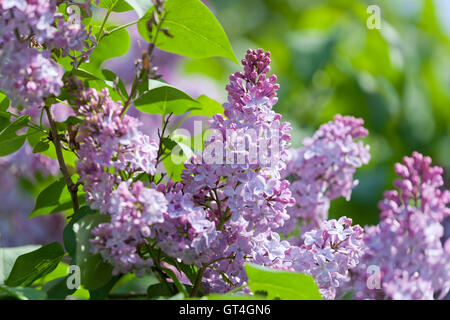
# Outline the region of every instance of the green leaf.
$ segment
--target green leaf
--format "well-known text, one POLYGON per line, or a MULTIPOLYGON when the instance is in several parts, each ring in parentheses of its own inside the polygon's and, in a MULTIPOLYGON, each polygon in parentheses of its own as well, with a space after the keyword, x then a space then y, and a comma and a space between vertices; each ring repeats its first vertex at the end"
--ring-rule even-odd
MULTIPOLYGON (((39 130, 33 128, 29 128, 27 132, 26 137, 31 147, 33 148, 41 141, 49 137, 45 133, 39 130)), ((66 164, 75 167, 77 159, 76 155, 72 151, 63 150, 62 151, 66 164)), ((49 149, 48 149, 40 153, 44 155, 53 159, 57 159, 55 148, 52 142, 49 145, 49 149)))
POLYGON ((7 295, 11 296, 20 300, 44 300, 47 298, 47 294, 43 291, 32 288, 26 287, 11 287, 4 285, 0 285, 0 292, 6 293, 7 295))
MULTIPOLYGON (((30 214, 29 217, 30 218, 42 215, 50 214, 60 212, 72 208, 72 201, 70 193, 67 188, 64 178, 60 178, 59 180, 55 181, 42 190, 37 197, 34 209, 30 214)), ((84 198, 83 194, 79 194, 78 199, 80 203, 84 203, 84 198)))
POLYGON ((320 300, 322 299, 316 284, 311 276, 299 273, 278 270, 269 268, 254 264, 246 264, 245 267, 246 272, 249 279, 248 285, 253 293, 262 292, 267 293, 267 298, 270 299, 301 300, 320 300))
POLYGON ((92 237, 91 230, 101 223, 107 222, 111 219, 108 215, 100 214, 87 214, 77 221, 71 226, 76 235, 76 245, 75 258, 74 260, 75 264, 79 266, 81 271, 81 283, 83 287, 89 290, 93 290, 98 289, 107 284, 112 279, 112 266, 105 262, 103 260, 100 254, 90 254, 90 245, 89 240, 92 237))
POLYGON ((197 102, 201 103, 201 108, 192 110, 189 115, 198 115, 211 117, 215 115, 216 114, 223 114, 224 110, 223 106, 220 103, 213 99, 205 95, 201 95, 197 98, 197 102))
POLYGON ((25 142, 27 136, 23 135, 17 136, 17 135, 12 137, 7 140, 0 141, 0 156, 4 156, 15 152, 20 149, 25 142))
POLYGON ((49 142, 47 141, 40 141, 34 146, 32 152, 35 153, 40 153, 49 149, 49 142))
POLYGON ((8 109, 10 102, 10 100, 5 96, 1 96, 3 97, 0 97, 1 102, 0 103, 0 111, 6 111, 8 109))
POLYGON ((100 0, 99 3, 98 7, 106 9, 109 9, 114 12, 124 12, 133 10, 133 6, 132 8, 125 0, 100 0))
POLYGON ((151 298, 164 297, 170 297, 172 294, 170 290, 165 283, 158 283, 156 284, 150 285, 147 290, 148 298, 153 299, 151 298))
POLYGON ((10 138, 16 136, 16 131, 25 127, 26 127, 30 119, 30 117, 26 115, 25 116, 21 116, 17 118, 14 122, 10 123, 7 127, 1 130, 0 131, 0 141, 2 141, 10 138))
POLYGON ((14 122, 10 123, 6 116, 1 118, 0 125, 0 156, 4 156, 13 153, 22 147, 26 139, 26 135, 17 135, 16 131, 23 128, 27 126, 30 118, 29 116, 22 116, 17 118, 14 122))
MULTIPOLYGON (((104 61, 116 57, 124 55, 128 52, 130 45, 130 37, 128 31, 125 29, 121 29, 110 34, 106 34, 101 40, 92 52, 92 53, 89 59, 89 63, 85 63, 81 65, 81 69, 89 74, 97 77, 102 78, 101 68, 100 68, 104 61)), ((93 25, 92 28, 94 34, 100 30, 100 23, 96 21, 96 25, 93 25)), ((108 26, 105 30, 110 31, 118 26, 108 26)))
POLYGON ((41 246, 35 245, 27 245, 25 246, 14 247, 6 248, 0 248, 0 284, 2 284, 7 278, 11 271, 17 258, 21 255, 36 250, 41 246))
POLYGON ((111 278, 108 283, 107 283, 103 286, 97 289, 89 291, 90 295, 90 300, 102 300, 106 299, 108 295, 111 290, 120 279, 122 275, 118 275, 111 278))
POLYGON ((166 268, 162 268, 165 272, 173 281, 175 285, 179 292, 186 296, 188 296, 189 295, 184 285, 180 282, 178 278, 173 271, 173 270, 166 268))
POLYGON ((153 5, 152 1, 148 0, 125 0, 137 13, 139 18, 142 18, 145 14, 153 5))
POLYGON ((45 291, 49 300, 63 300, 69 295, 71 295, 77 291, 77 289, 69 289, 67 285, 67 280, 69 276, 63 276, 65 277, 60 277, 52 280, 46 283, 42 288, 43 291, 45 291))
POLYGON ((34 251, 22 255, 18 257, 10 273, 8 278, 5 282, 6 285, 14 287, 19 286, 28 286, 38 279, 53 271, 58 265, 65 253, 61 245, 57 242, 53 242, 34 251))
POLYGON ((76 212, 70 221, 66 226, 63 231, 63 240, 64 246, 69 255, 73 258, 75 258, 77 247, 76 234, 73 229, 73 225, 85 216, 89 214, 93 214, 98 213, 87 206, 83 206, 76 212))
MULTIPOLYGON (((173 38, 171 38, 162 33, 158 37, 156 45, 159 49, 194 58, 203 58, 217 56, 225 57, 237 63, 238 63, 226 34, 220 24, 208 8, 199 0, 168 0, 165 4, 165 10, 168 12, 161 26, 168 29, 173 38)), ((143 19, 138 25, 138 30, 145 40, 150 40, 146 26, 147 19, 143 19)), ((152 9, 147 12, 146 17, 150 18, 152 9)))
POLYGON ((154 81, 152 83, 154 87, 138 98, 134 103, 137 108, 138 109, 143 112, 153 114, 160 114, 165 115, 171 113, 178 115, 183 114, 193 109, 201 107, 200 103, 196 101, 186 93, 172 86, 162 82, 154 81))
POLYGON ((113 72, 107 69, 102 69, 101 71, 105 79, 106 80, 110 82, 108 85, 112 87, 114 82, 117 81, 117 86, 120 91, 121 94, 126 98, 128 98, 128 93, 124 84, 122 80, 113 72))

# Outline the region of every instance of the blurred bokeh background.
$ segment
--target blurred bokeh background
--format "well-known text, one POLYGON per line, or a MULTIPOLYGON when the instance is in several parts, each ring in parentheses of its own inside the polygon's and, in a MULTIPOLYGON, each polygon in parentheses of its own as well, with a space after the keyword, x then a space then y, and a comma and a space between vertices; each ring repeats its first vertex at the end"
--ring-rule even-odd
MULTIPOLYGON (((393 164, 416 150, 433 158, 433 163, 444 167, 446 174, 445 180, 448 189, 450 172, 450 1, 446 0, 316 0, 204 0, 205 4, 211 9, 224 28, 239 59, 243 57, 247 48, 264 48, 272 53, 272 72, 277 75, 280 84, 279 101, 274 109, 293 125, 293 147, 300 147, 303 138, 312 134, 321 124, 330 120, 337 113, 362 117, 371 134, 364 141, 371 146, 372 158, 370 164, 357 171, 356 178, 361 182, 354 190, 350 203, 341 198, 333 202, 330 211, 330 217, 348 215, 361 225, 377 224, 379 212, 377 206, 384 190, 391 188, 394 177, 393 164), (380 29, 369 29, 367 25, 369 5, 378 5, 381 13, 380 29)), ((226 98, 225 86, 230 73, 240 70, 240 66, 223 58, 189 59, 158 51, 155 61, 165 79, 195 97, 203 93, 223 103, 226 98)), ((106 61, 105 66, 116 72, 128 83, 133 79, 133 62, 146 45, 133 26, 128 29, 131 37, 131 51, 124 56, 106 61)), ((3 234, 3 245, 24 244, 43 240, 29 239, 28 228, 7 225, 9 211, 0 205, 0 230, 3 234)), ((22 194, 36 193, 38 189, 27 179, 20 179, 16 186, 22 194)), ((154 134, 160 121, 157 117, 144 116, 145 131, 154 134)), ((111 16, 118 23, 136 20, 135 13, 119 13, 111 16)), ((50 237, 55 237, 57 228, 44 221, 40 223, 50 237)), ((25 219, 29 212, 18 210, 22 225, 31 223, 25 219)), ((11 187, 0 188, 0 200, 11 192, 11 187)), ((24 207, 22 198, 16 194, 16 200, 24 207)), ((8 169, 3 165, 1 175, 8 169)))

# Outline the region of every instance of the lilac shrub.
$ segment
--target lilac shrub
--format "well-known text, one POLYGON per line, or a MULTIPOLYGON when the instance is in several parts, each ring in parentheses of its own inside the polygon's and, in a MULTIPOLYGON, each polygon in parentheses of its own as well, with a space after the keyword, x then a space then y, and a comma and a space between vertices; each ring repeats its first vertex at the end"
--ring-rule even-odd
MULTIPOLYGON (((81 249, 86 256, 82 273, 91 265, 93 254, 113 269, 99 277, 82 275, 83 286, 98 293, 125 274, 155 274, 167 297, 178 292, 195 297, 210 294, 243 292, 249 294, 265 294, 251 291, 251 276, 245 272, 250 263, 278 270, 306 274, 305 279, 315 283, 313 297, 335 299, 352 290, 356 299, 426 299, 443 298, 450 290, 450 240, 441 241, 444 234, 443 221, 450 216, 450 192, 443 189, 442 169, 431 165, 431 159, 416 152, 395 166, 397 190, 387 191, 379 206, 381 212, 379 225, 362 228, 347 217, 328 219, 332 200, 342 197, 349 201, 357 183, 355 171, 370 161, 369 146, 362 141, 368 134, 363 119, 337 114, 332 121, 324 124, 296 150, 290 148, 291 126, 274 109, 277 103, 279 86, 276 75, 270 75, 271 54, 261 49, 247 51, 242 63, 244 71, 231 74, 226 89, 228 96, 222 111, 210 118, 207 139, 178 166, 178 174, 169 171, 170 165, 175 166, 174 149, 183 143, 175 141, 173 128, 183 125, 185 112, 195 110, 200 113, 210 99, 194 99, 161 81, 153 59, 158 33, 167 41, 177 36, 165 25, 166 13, 163 0, 154 0, 151 13, 141 18, 146 20, 106 29, 109 13, 126 9, 129 2, 121 2, 121 8, 109 7, 96 35, 91 34, 91 27, 60 13, 64 7, 60 1, 0 0, 0 88, 7 98, 1 102, 0 144, 22 139, 31 134, 41 133, 40 141, 33 145, 18 145, 17 152, 0 159, 0 176, 5 181, 0 187, 4 209, 9 215, 8 227, 16 212, 32 210, 17 203, 19 178, 32 179, 37 172, 45 176, 56 176, 59 169, 71 198, 72 209, 64 211, 69 222, 64 231, 64 244, 74 263, 81 258, 76 251, 81 249), (129 89, 112 71, 83 68, 102 39, 113 39, 130 26, 137 23, 150 42, 135 65, 134 78, 129 89), (142 122, 127 112, 134 102, 139 111, 153 113, 159 108, 162 122, 156 138, 150 138, 142 122), (52 108, 57 102, 70 106, 70 112, 56 122, 52 108), (48 149, 52 142, 55 161, 39 153, 48 149), (71 70, 63 71, 59 58, 71 60, 71 70), (81 228, 88 228, 89 239, 75 235, 81 228), (102 223, 82 224, 84 218, 98 218, 102 223), (63 157, 72 152, 76 160, 69 165, 63 157), (22 138, 23 128, 28 126, 31 130, 22 138), (87 206, 80 209, 79 198, 87 206)), ((68 1, 65 5, 75 5, 91 15, 91 1, 78 2, 68 1)), ((51 207, 56 203, 47 190, 38 199, 51 207)), ((206 10, 200 2, 199 11, 206 10)))

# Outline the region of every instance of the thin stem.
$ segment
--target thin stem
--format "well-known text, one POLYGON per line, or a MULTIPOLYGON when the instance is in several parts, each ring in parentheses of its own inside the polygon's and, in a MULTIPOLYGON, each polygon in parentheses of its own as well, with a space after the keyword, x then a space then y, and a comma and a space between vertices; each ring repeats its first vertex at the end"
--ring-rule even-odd
POLYGON ((109 31, 105 36, 109 35, 115 32, 128 27, 138 23, 141 20, 139 19, 128 23, 115 28, 109 31))
POLYGON ((108 10, 102 22, 102 24, 99 31, 97 35, 97 42, 100 42, 101 38, 104 34, 104 26, 105 26, 108 19, 112 11, 118 2, 120 0, 116 0, 113 4, 108 10))
POLYGON ((75 213, 79 210, 78 195, 77 197, 78 186, 74 184, 71 178, 64 160, 64 157, 62 153, 61 141, 59 137, 55 121, 50 106, 45 106, 46 111, 49 123, 50 123, 52 140, 53 144, 54 144, 58 162, 60 167, 60 171, 61 171, 65 180, 69 191, 71 196, 73 208, 75 213))
POLYGON ((201 269, 199 271, 197 275, 197 277, 194 286, 190 295, 190 297, 194 297, 197 296, 199 290, 201 285, 202 278, 206 270, 207 266, 205 265, 203 265, 201 269))
MULTIPOLYGON (((133 99, 137 92, 138 87, 141 82, 140 77, 140 72, 138 72, 133 81, 132 89, 131 90, 127 100, 125 103, 121 113, 121 118, 126 113, 130 106, 133 99)), ((148 61, 150 61, 151 62, 158 37, 158 35, 160 32, 161 26, 164 20, 165 16, 165 14, 164 13, 156 27, 156 30, 154 39, 150 42, 148 53, 147 52, 148 57, 148 61)))

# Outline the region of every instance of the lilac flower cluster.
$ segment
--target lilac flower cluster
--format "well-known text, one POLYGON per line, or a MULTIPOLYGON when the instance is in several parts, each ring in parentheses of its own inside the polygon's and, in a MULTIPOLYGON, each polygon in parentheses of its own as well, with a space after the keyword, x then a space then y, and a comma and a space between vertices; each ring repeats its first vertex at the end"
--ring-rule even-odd
POLYGON ((305 233, 305 239, 303 244, 299 247, 294 246, 289 249, 283 262, 295 271, 309 274, 314 277, 317 284, 322 295, 325 299, 334 299, 336 295, 336 290, 344 285, 350 280, 349 271, 357 266, 363 253, 363 229, 358 225, 352 226, 352 221, 350 218, 342 217, 338 220, 330 220, 323 222, 321 229, 315 229, 305 233))
POLYGON ((87 60, 96 42, 95 37, 86 31, 83 24, 65 20, 63 15, 57 12, 57 2, 53 0, 42 1, 32 0, 0 0, 0 60, 0 88, 10 99, 13 107, 21 106, 27 109, 42 106, 45 98, 53 94, 58 95, 63 84, 61 80, 62 73, 60 69, 51 59, 51 55, 54 50, 61 50, 62 57, 69 56, 75 61, 79 58, 87 60), (75 57, 70 54, 76 51, 81 52, 81 56, 75 57))
POLYGON ((211 212, 195 204, 192 200, 190 194, 183 194, 181 183, 176 183, 170 182, 166 185, 162 184, 158 185, 157 190, 165 194, 168 204, 167 212, 164 213, 164 222, 157 224, 153 227, 158 245, 167 255, 181 259, 184 263, 200 265, 203 263, 208 263, 214 255, 214 243, 218 234, 216 230, 216 224, 209 219, 211 212))
POLYGON ((158 144, 139 131, 140 122, 135 118, 127 115, 121 116, 123 105, 114 101, 110 98, 108 90, 104 89, 100 92, 94 89, 85 89, 78 93, 78 114, 84 116, 84 122, 80 125, 77 140, 80 144, 79 154, 80 160, 77 164, 77 171, 80 175, 80 180, 85 182, 84 187, 87 197, 87 202, 93 209, 99 209, 103 214, 108 212, 111 193, 113 187, 123 181, 133 178, 143 172, 153 175, 156 170, 155 166, 158 144))
POLYGON ((395 164, 395 172, 401 178, 394 181, 394 185, 398 190, 385 191, 384 199, 379 204, 381 221, 377 226, 366 227, 366 234, 364 240, 367 247, 361 263, 353 277, 355 294, 355 298, 398 299, 424 299, 443 298, 450 289, 450 241, 446 240, 444 245, 441 241, 444 232, 442 222, 444 218, 450 216, 450 208, 447 207, 450 202, 450 191, 440 189, 443 185, 443 168, 436 166, 431 166, 431 158, 414 152, 411 157, 404 157, 403 162, 395 164), (367 286, 368 277, 379 277, 380 288, 367 286), (372 275, 367 271, 370 266, 376 266, 379 270, 379 274, 372 275))
MULTIPOLYGON (((363 126, 364 120, 348 116, 336 115, 332 121, 321 126, 311 138, 304 139, 302 148, 290 152, 287 167, 283 174, 291 179, 291 191, 296 201, 295 205, 289 208, 288 212, 291 218, 281 231, 286 234, 292 232, 301 218, 301 232, 303 233, 314 228, 320 228, 323 222, 327 220, 330 201, 339 197, 344 197, 349 201, 352 189, 359 183, 353 177, 356 169, 370 161, 369 146, 354 140, 365 136, 369 133, 363 126)), ((302 237, 292 241, 302 241, 302 237)))
POLYGON ((113 191, 110 198, 108 212, 111 213, 111 222, 99 224, 92 232, 95 238, 91 242, 94 253, 100 252, 104 260, 114 265, 113 274, 132 272, 141 275, 150 270, 149 268, 153 265, 153 259, 143 259, 138 251, 140 246, 147 244, 147 239, 153 236, 150 226, 164 221, 163 213, 167 211, 167 201, 162 193, 152 189, 146 188, 142 182, 138 181, 133 184, 129 182, 121 182, 115 191, 113 191))
MULTIPOLYGON (((347 278, 348 269, 355 267, 362 249, 362 229, 358 226, 351 227, 351 219, 343 218, 322 223, 322 229, 313 230, 307 235, 315 240, 301 246, 292 246, 289 242, 282 240, 277 232, 291 218, 286 209, 294 203, 288 181, 280 179, 280 171, 286 169, 289 124, 281 123, 281 116, 273 111, 272 106, 277 102, 276 93, 278 87, 275 76, 267 77, 270 61, 269 54, 260 50, 249 50, 243 63, 245 74, 237 73, 230 77, 228 103, 224 104, 226 118, 220 115, 215 115, 210 127, 217 131, 205 145, 205 151, 211 147, 222 156, 232 153, 232 161, 224 163, 200 163, 199 154, 185 165, 187 169, 183 174, 183 192, 199 207, 206 211, 206 215, 201 215, 209 245, 202 254, 196 250, 196 265, 206 267, 203 282, 205 289, 209 292, 225 292, 247 281, 243 265, 248 262, 284 269, 309 273, 315 277, 325 298, 333 298, 336 290, 347 278), (252 164, 252 143, 258 149, 260 140, 249 137, 244 146, 236 151, 236 140, 252 130, 262 133, 256 137, 277 138, 273 142, 279 146, 278 154, 269 154, 277 160, 274 166, 257 159, 252 164), (216 232, 208 225, 207 220, 215 222, 216 232), (243 162, 235 161, 241 155, 243 162), (218 149, 223 145, 225 150, 218 149)), ((351 161, 351 156, 357 156, 357 147, 346 141, 345 135, 361 136, 364 131, 359 120, 343 117, 336 119, 337 124, 332 128, 323 127, 319 133, 331 139, 335 135, 336 144, 350 146, 342 161, 351 161)), ((337 149, 330 146, 322 152, 323 157, 331 157, 327 152, 333 153, 337 149)), ((192 222, 177 226, 179 231, 189 230, 192 222)), ((343 175, 338 170, 351 171, 336 166, 334 175, 343 175)), ((173 257, 180 258, 181 254, 171 251, 173 257)))
POLYGON ((139 252, 139 247, 148 243, 147 239, 154 236, 150 227, 154 224, 160 223, 164 220, 163 213, 167 211, 167 200, 161 192, 148 188, 140 181, 136 181, 139 175, 143 173, 154 175, 156 171, 156 161, 158 149, 158 144, 139 131, 140 122, 136 118, 126 115, 121 116, 123 105, 112 100, 106 88, 99 92, 94 89, 82 89, 77 92, 76 112, 85 118, 80 126, 77 141, 80 145, 78 153, 80 158, 77 164, 77 168, 86 196, 86 201, 92 208, 97 209, 104 214, 110 214, 111 222, 101 224, 93 230, 92 251, 101 253, 104 259, 114 265, 114 274, 130 272, 135 272, 140 275, 147 271, 154 262, 150 259, 144 259, 139 252))

